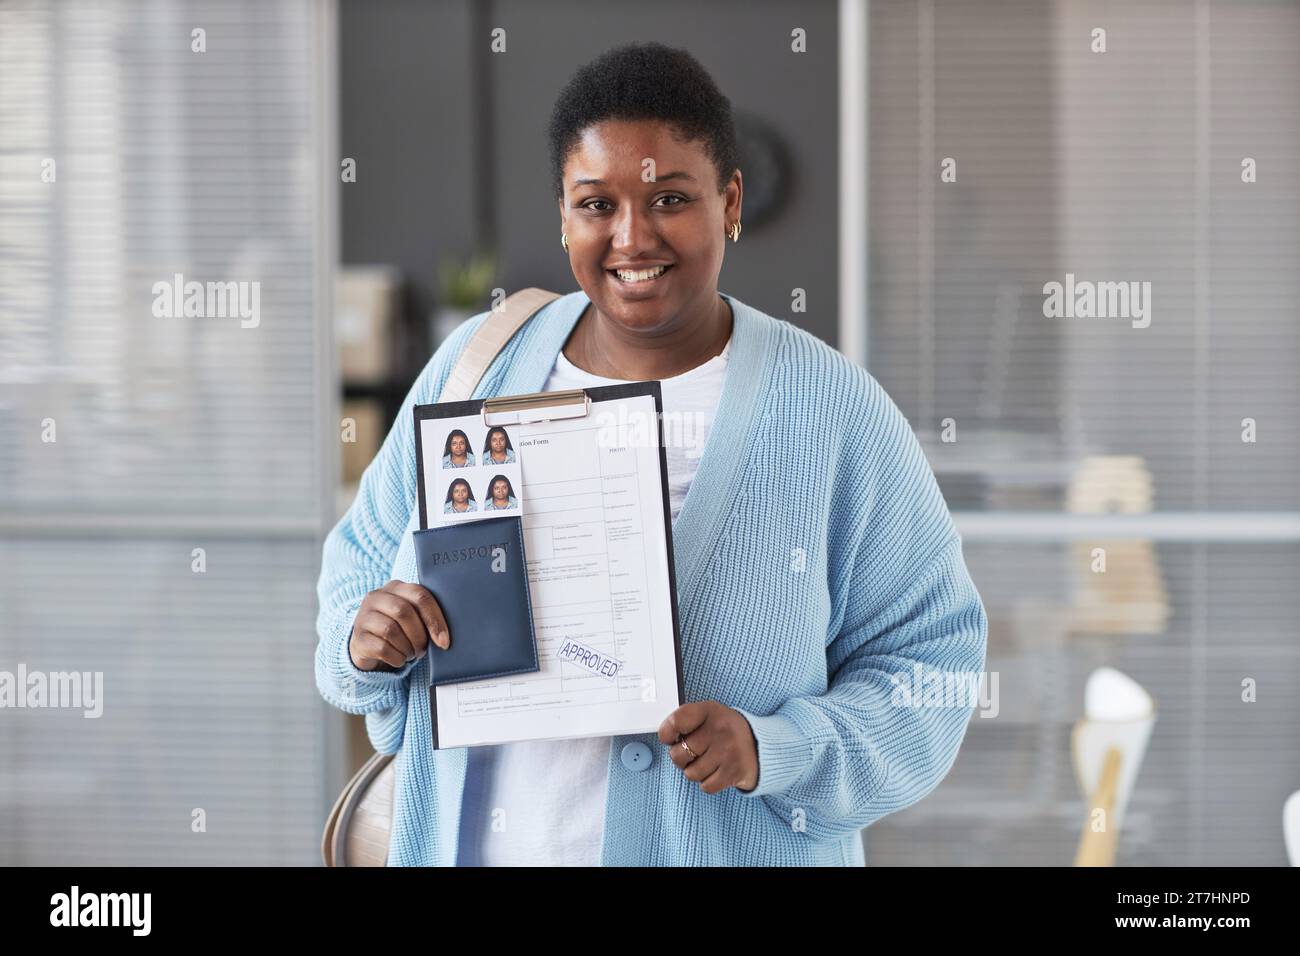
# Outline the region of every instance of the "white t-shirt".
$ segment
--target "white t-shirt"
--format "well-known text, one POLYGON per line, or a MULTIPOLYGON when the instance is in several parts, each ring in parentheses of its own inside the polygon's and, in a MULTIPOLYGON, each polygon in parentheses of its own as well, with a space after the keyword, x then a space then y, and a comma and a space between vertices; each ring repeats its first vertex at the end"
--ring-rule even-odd
MULTIPOLYGON (((611 737, 526 742, 470 748, 459 841, 458 866, 599 866, 602 845, 611 737)), ((675 522, 696 471, 721 392, 731 341, 718 356, 680 375, 662 380, 663 420, 671 516, 675 522)), ((622 380, 598 377, 574 366, 561 352, 545 385, 544 391, 626 383, 622 380)))

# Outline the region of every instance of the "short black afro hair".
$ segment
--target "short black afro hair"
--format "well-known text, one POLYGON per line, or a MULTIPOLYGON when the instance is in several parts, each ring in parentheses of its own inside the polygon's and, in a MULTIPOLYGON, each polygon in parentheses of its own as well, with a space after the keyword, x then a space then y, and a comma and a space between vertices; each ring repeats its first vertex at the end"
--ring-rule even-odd
POLYGON ((585 129, 606 119, 627 120, 657 119, 670 125, 685 141, 702 141, 717 172, 717 189, 722 192, 738 165, 736 135, 730 102, 700 63, 690 53, 655 42, 628 44, 611 50, 578 70, 561 91, 554 107, 548 129, 552 183, 557 200, 563 198, 563 167, 585 129))

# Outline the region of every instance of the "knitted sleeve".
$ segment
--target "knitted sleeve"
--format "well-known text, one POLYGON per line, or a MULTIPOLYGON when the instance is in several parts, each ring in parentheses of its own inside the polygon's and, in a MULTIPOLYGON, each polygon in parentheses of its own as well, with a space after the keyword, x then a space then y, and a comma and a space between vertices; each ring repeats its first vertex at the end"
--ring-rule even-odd
POLYGON ((363 474, 354 502, 326 538, 317 589, 319 604, 315 673, 318 690, 329 703, 349 713, 375 715, 366 722, 377 747, 376 736, 401 739, 400 717, 404 717, 408 675, 419 659, 393 671, 366 671, 355 666, 348 649, 355 616, 366 594, 386 584, 416 501, 416 471, 412 406, 434 401, 467 340, 487 312, 462 323, 441 345, 414 383, 378 454, 363 474))
POLYGON ((843 617, 837 636, 827 648, 828 686, 824 694, 789 698, 773 714, 760 716, 742 711, 755 735, 760 766, 757 786, 741 796, 765 800, 784 820, 800 820, 812 839, 839 839, 923 798, 944 778, 954 761, 977 699, 969 690, 977 685, 986 659, 987 625, 985 610, 963 560, 960 540, 926 459, 905 418, 874 382, 879 438, 868 446, 875 464, 863 479, 872 486, 856 537, 856 549, 831 586, 842 596, 843 617), (934 680, 961 693, 920 695, 912 693, 918 686, 936 687, 934 680))

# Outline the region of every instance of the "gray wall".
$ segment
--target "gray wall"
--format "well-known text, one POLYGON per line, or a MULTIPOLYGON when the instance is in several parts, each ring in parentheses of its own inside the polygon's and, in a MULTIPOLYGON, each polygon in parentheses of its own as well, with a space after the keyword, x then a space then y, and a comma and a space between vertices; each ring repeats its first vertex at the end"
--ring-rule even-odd
POLYGON ((412 318, 422 320, 432 307, 437 255, 471 246, 476 238, 472 201, 472 105, 466 98, 470 70, 468 2, 420 2, 416 0, 344 0, 339 8, 339 147, 342 155, 357 160, 357 181, 341 186, 341 255, 345 264, 392 263, 409 278, 405 307, 412 318))
POLYGON ((411 278, 407 301, 412 320, 419 323, 435 303, 435 265, 442 254, 467 254, 477 243, 498 242, 502 261, 501 285, 509 290, 534 284, 566 293, 579 288, 559 243, 559 213, 549 191, 545 131, 554 97, 573 71, 612 46, 636 40, 656 40, 691 50, 711 72, 736 109, 757 114, 780 134, 791 160, 791 190, 779 214, 766 225, 746 228, 738 245, 729 245, 719 287, 756 307, 798 323, 834 344, 837 308, 837 40, 835 3, 724 2, 604 3, 557 2, 421 3, 410 0, 344 0, 340 12, 341 151, 358 160, 358 182, 342 187, 342 250, 344 263, 392 262, 411 278), (808 290, 808 313, 790 315, 790 288, 808 290), (808 53, 790 52, 790 31, 797 26, 808 31, 808 53), (507 52, 489 53, 489 32, 497 26, 506 30, 507 52))

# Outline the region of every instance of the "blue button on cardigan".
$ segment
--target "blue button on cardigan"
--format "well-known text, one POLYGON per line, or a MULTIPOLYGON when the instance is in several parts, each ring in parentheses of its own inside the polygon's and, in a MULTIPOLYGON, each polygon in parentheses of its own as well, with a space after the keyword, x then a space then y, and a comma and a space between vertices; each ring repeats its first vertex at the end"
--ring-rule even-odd
MULTIPOLYGON (((706 794, 682 775, 655 734, 617 736, 611 746, 602 861, 603 865, 862 865, 861 829, 920 800, 944 778, 955 758, 974 706, 926 705, 896 691, 912 684, 914 664, 936 674, 975 674, 984 668, 988 620, 961 554, 961 542, 925 457, 902 414, 872 377, 815 337, 722 293, 735 315, 731 351, 718 407, 695 477, 673 528, 686 699, 719 701, 746 716, 756 738, 760 773, 756 789, 706 794), (644 744, 653 756, 649 769, 629 769, 620 758, 629 743, 644 744)), ((393 672, 366 672, 354 667, 347 650, 352 624, 364 595, 391 580, 418 581, 410 533, 418 527, 411 404, 435 402, 452 364, 487 312, 469 319, 444 342, 419 376, 381 450, 362 478, 356 500, 324 542, 315 680, 327 702, 365 717, 369 738, 379 752, 398 754, 390 865, 451 865, 455 863, 467 749, 432 750, 425 656, 393 672)), ((528 322, 497 358, 474 393, 476 397, 539 391, 589 299, 578 290, 554 301, 528 322)))

